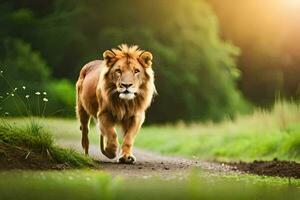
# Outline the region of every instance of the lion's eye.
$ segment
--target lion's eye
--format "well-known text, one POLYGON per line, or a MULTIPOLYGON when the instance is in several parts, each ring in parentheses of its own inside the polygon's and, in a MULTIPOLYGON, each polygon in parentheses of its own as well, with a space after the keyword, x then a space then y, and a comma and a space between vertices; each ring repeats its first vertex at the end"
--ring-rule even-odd
POLYGON ((122 73, 120 69, 116 69, 115 72, 120 75, 122 73))
POLYGON ((135 69, 135 74, 139 73, 141 71, 139 69, 135 69))

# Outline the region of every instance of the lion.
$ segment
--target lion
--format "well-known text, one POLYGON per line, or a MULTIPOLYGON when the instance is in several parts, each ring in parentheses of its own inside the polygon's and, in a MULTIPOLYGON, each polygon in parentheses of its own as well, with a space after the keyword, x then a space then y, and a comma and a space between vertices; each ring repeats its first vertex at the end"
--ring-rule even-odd
POLYGON ((95 60, 88 63, 82 68, 76 85, 77 98, 76 99, 76 109, 77 117, 80 122, 80 129, 82 133, 82 139, 81 143, 86 155, 88 155, 89 147, 89 142, 88 135, 91 116, 96 120, 100 130, 100 147, 102 153, 110 159, 116 158, 119 144, 115 128, 116 125, 120 125, 124 133, 123 142, 121 148, 121 154, 118 160, 121 163, 131 164, 137 161, 132 152, 135 138, 139 131, 145 119, 145 112, 150 105, 153 97, 156 93, 156 89, 154 83, 154 73, 152 69, 152 63, 153 55, 148 51, 143 51, 137 46, 130 46, 124 44, 110 50, 106 50, 103 54, 103 60, 95 60))

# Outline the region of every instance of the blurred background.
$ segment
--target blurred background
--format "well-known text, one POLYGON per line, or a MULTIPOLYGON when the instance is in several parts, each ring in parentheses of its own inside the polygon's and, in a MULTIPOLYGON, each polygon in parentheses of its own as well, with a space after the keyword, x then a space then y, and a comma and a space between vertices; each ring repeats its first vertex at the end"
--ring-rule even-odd
MULTIPOLYGON (((12 93, 11 88, 18 88, 18 98, 3 103, 0 113, 8 112, 12 115, 23 115, 27 112, 18 107, 20 99, 26 100, 26 95, 32 95, 36 92, 47 92, 48 103, 45 113, 49 116, 58 116, 71 117, 75 116, 75 83, 81 67, 89 61, 102 58, 103 51, 123 43, 137 44, 143 49, 151 51, 154 56, 153 68, 156 74, 156 85, 159 93, 148 113, 147 123, 162 123, 184 121, 220 121, 226 118, 233 118, 239 114, 251 113, 256 108, 271 108, 278 99, 297 102, 300 98, 300 0, 161 0, 142 1, 136 0, 117 1, 101 0, 87 0, 83 1, 69 0, 0 0, 0 69, 7 80, 0 79, 0 98, 4 99, 12 93)), ((33 105, 38 103, 29 99, 28 103, 33 105)))

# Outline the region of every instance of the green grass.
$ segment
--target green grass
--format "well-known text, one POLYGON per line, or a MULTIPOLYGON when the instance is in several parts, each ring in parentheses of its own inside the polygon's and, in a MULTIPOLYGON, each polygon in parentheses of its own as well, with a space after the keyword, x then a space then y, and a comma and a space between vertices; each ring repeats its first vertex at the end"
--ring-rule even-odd
POLYGON ((124 200, 129 199, 206 199, 250 199, 270 199, 274 200, 279 199, 298 199, 300 192, 300 180, 290 180, 284 178, 270 177, 261 177, 257 176, 231 173, 227 174, 216 173, 212 174, 205 171, 196 170, 190 173, 187 179, 181 180, 164 180, 158 177, 148 178, 131 178, 113 177, 100 171, 94 170, 88 170, 51 171, 0 171, 0 199, 21 199, 25 200, 38 199, 48 200, 53 199, 70 199, 74 200, 81 199, 120 199, 124 200))
POLYGON ((275 158, 282 159, 300 161, 300 105, 284 103, 277 103, 273 110, 269 112, 260 110, 249 116, 238 117, 235 121, 228 121, 218 124, 195 124, 187 126, 183 124, 179 124, 176 126, 154 126, 143 129, 137 140, 137 146, 155 150, 164 153, 192 156, 196 156, 205 159, 234 160, 244 160, 246 161, 258 159, 271 159, 275 158))
POLYGON ((287 179, 273 178, 265 178, 254 176, 245 175, 217 176, 207 176, 206 172, 196 171, 191 173, 189 178, 185 180, 163 180, 158 178, 146 179, 140 178, 130 179, 125 179, 118 177, 112 177, 99 171, 89 170, 69 170, 71 171, 56 172, 45 171, 35 172, 26 171, 10 172, 0 172, 0 199, 41 199, 45 200, 56 199, 120 199, 124 200, 129 199, 222 199, 243 199, 247 200, 260 199, 270 199, 274 200, 279 199, 298 199, 300 192, 300 181, 292 180, 290 186, 287 179))
POLYGON ((33 119, 21 126, 17 126, 5 120, 1 120, 0 127, 0 144, 5 144, 20 148, 23 148, 29 151, 33 151, 46 156, 50 156, 55 162, 60 163, 65 163, 72 167, 82 167, 87 166, 92 164, 92 161, 88 158, 72 150, 68 149, 61 148, 55 145, 54 142, 53 136, 48 132, 38 123, 33 119))
MULTIPOLYGON (((70 199, 74 200, 85 199, 109 199, 113 200, 140 199, 205 199, 209 200, 216 199, 242 199, 246 200, 259 199, 267 200, 288 199, 298 199, 300 192, 300 181, 292 179, 290 182, 287 178, 267 177, 230 173, 226 174, 218 173, 211 173, 204 171, 196 170, 190 173, 186 180, 164 180, 158 177, 148 178, 131 178, 113 177, 101 171, 83 169, 85 170, 51 171, 0 171, 0 199, 21 199, 25 200, 38 199, 46 200, 57 199, 70 199)), ((11 144, 18 145, 22 144, 32 148, 41 150, 54 148, 55 149, 60 149, 53 146, 53 137, 36 123, 26 127, 23 125, 28 123, 21 119, 11 121, 23 122, 19 124, 20 128, 16 128, 16 124, 8 126, 1 126, 0 132, 1 132, 0 138, 11 144)), ((79 139, 80 135, 76 128, 74 120, 68 120, 52 119, 38 122, 48 123, 48 128, 52 126, 52 131, 57 139, 65 140, 68 139, 79 139)), ((146 130, 155 130, 155 128, 146 128, 146 130)), ((96 137, 93 136, 93 142, 96 142, 96 137)), ((176 127, 171 130, 181 130, 176 127)))
MULTIPOLYGON (((272 177, 264 177, 234 173, 211 173, 197 170, 192 172, 186 180, 163 180, 159 177, 149 178, 131 178, 113 177, 100 171, 83 169, 85 170, 51 171, 22 171, 0 172, 0 199, 74 199, 123 199, 209 199, 265 199, 298 199, 300 195, 300 180, 272 177)), ((294 104, 278 103, 271 112, 257 111, 249 116, 238 117, 235 121, 228 121, 218 124, 209 123, 205 124, 194 124, 188 125, 181 123, 174 125, 155 126, 143 127, 135 142, 137 146, 164 153, 189 156, 197 156, 204 159, 240 160, 271 159, 275 157, 281 159, 300 160, 299 150, 300 146, 300 107, 294 104)), ((61 153, 59 148, 54 145, 54 141, 74 140, 79 143, 81 136, 78 123, 71 119, 36 119, 38 123, 26 127, 28 121, 21 119, 8 119, 10 126, 0 126, 0 138, 5 138, 5 142, 17 145, 24 144, 28 147, 42 151, 48 149, 57 154, 57 158, 64 160, 73 160, 72 155, 78 156, 74 151, 61 153), (53 134, 53 138, 49 133, 53 134)), ((98 143, 99 132, 93 126, 90 135, 91 143, 98 143)))

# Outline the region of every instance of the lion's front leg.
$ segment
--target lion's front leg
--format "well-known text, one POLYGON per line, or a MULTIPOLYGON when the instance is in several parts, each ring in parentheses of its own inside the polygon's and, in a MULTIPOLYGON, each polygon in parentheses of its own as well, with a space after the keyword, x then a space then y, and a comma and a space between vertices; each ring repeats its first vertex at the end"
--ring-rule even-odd
POLYGON ((121 156, 120 155, 119 162, 122 163, 131 164, 135 162, 136 160, 132 152, 135 136, 137 135, 144 120, 144 114, 140 115, 138 115, 128 120, 129 121, 124 121, 123 124, 124 133, 125 135, 123 140, 121 156))
POLYGON ((115 130, 113 121, 108 113, 102 113, 98 115, 98 119, 100 127, 101 134, 107 139, 106 145, 102 150, 102 146, 101 149, 102 153, 107 157, 111 159, 115 158, 117 156, 118 144, 119 146, 118 142, 117 135, 115 130))

